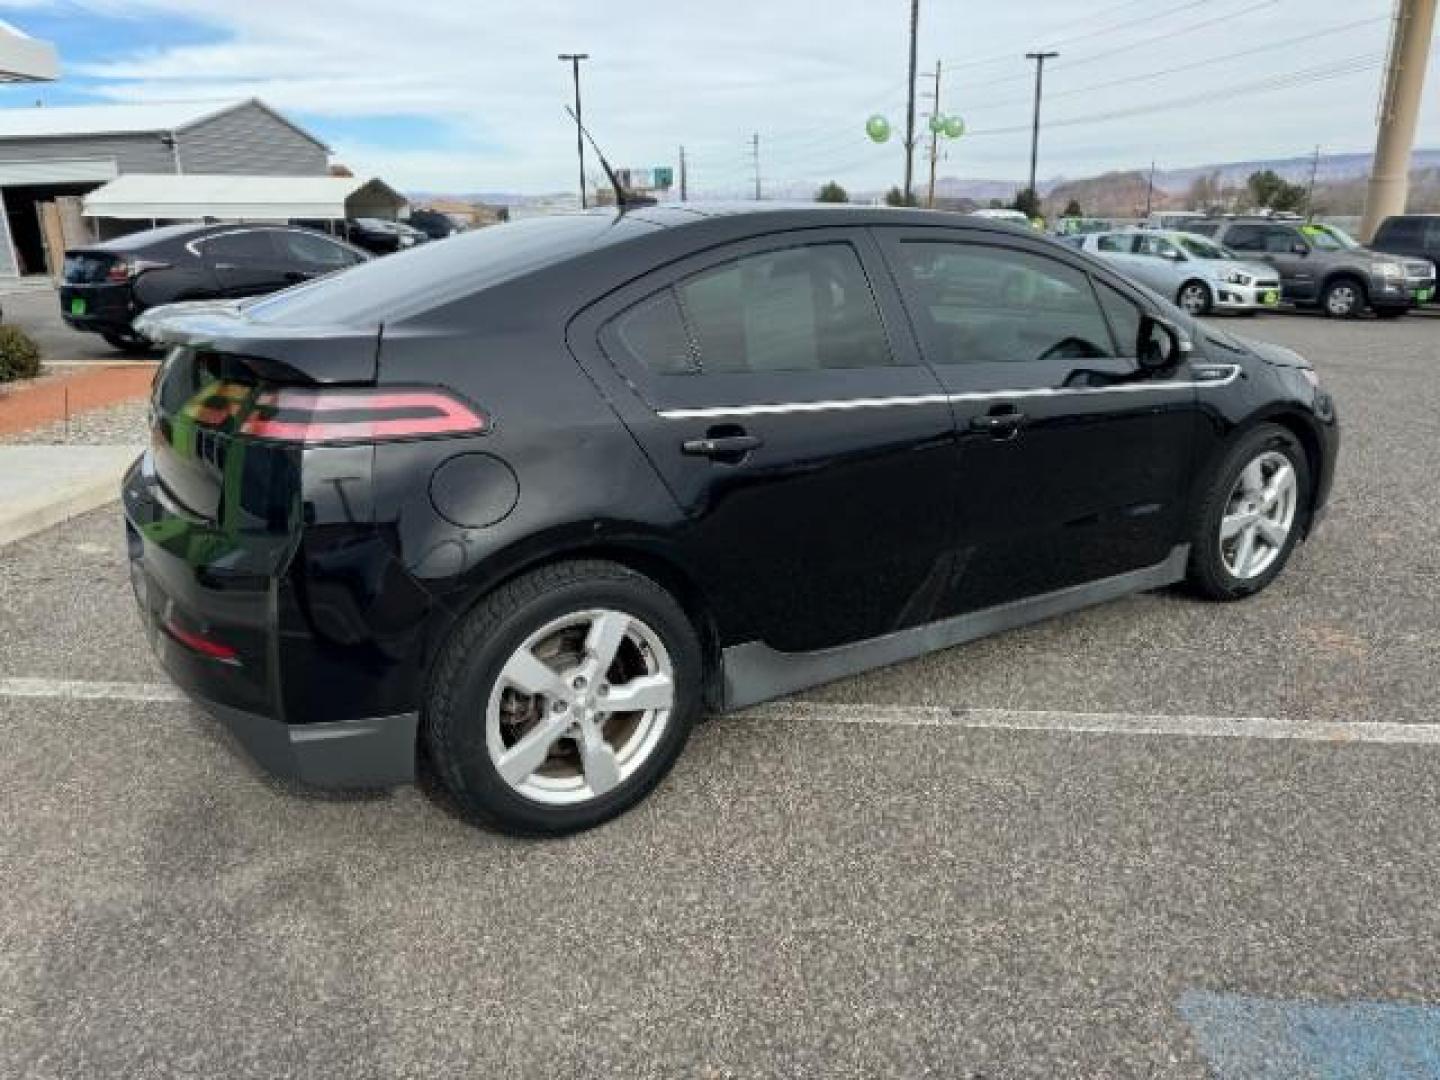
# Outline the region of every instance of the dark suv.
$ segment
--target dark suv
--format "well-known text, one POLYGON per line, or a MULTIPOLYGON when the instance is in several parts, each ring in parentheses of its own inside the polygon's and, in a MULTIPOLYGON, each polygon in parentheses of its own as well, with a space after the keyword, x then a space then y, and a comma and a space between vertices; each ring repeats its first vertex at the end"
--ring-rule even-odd
POLYGON ((851 207, 702 208, 689 204, 531 219, 464 234, 251 303, 152 311, 143 328, 173 347, 155 382, 150 447, 125 478, 123 494, 133 580, 149 636, 171 676, 221 717, 270 769, 322 785, 382 786, 410 780, 421 750, 468 814, 511 832, 556 834, 592 826, 636 803, 666 775, 702 710, 734 709, 1061 612, 1185 580, 1200 596, 1235 601, 1271 583, 1325 506, 1339 439, 1333 402, 1301 356, 1207 328, 1096 260, 1024 229, 950 213, 851 207))
MULTIPOLYGON (((1374 250, 1407 257, 1407 261, 1427 261, 1433 267, 1440 263, 1440 214, 1390 216, 1382 222, 1370 245, 1374 250)), ((1425 300, 1431 302, 1437 298, 1433 286, 1425 300)))
POLYGON ((1203 232, 1237 253, 1271 264, 1280 274, 1283 300, 1299 305, 1317 305, 1333 317, 1356 317, 1368 308, 1381 317, 1393 317, 1407 312, 1435 287, 1435 269, 1427 262, 1403 259, 1347 244, 1328 230, 1308 229, 1301 222, 1238 218, 1193 223, 1190 228, 1203 232))
POLYGON ((366 253, 325 234, 299 227, 231 224, 170 226, 138 232, 107 242, 66 251, 59 293, 62 319, 74 329, 100 334, 110 345, 125 352, 141 352, 150 346, 133 328, 133 320, 146 309, 176 301, 244 297, 272 292, 367 260, 366 253))

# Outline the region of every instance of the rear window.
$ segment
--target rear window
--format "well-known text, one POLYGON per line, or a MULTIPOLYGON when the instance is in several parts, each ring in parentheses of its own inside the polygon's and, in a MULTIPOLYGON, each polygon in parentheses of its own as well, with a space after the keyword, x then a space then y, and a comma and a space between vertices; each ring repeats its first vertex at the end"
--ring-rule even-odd
POLYGON ((117 261, 117 256, 100 253, 70 253, 65 256, 62 271, 62 281, 71 284, 92 284, 104 282, 109 267, 117 261))
POLYGON ((560 262, 601 245, 636 235, 636 230, 653 228, 605 214, 566 214, 505 223, 462 234, 443 244, 425 244, 357 266, 347 273, 323 279, 252 302, 245 309, 248 316, 260 322, 286 325, 331 324, 367 325, 443 305, 480 290, 560 262))

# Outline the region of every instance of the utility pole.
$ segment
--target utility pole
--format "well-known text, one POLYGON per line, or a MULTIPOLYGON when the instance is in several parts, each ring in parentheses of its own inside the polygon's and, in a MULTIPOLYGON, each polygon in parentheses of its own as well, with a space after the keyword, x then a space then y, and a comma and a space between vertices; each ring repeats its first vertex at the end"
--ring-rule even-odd
POLYGON ((583 132, 579 65, 581 61, 590 59, 587 53, 561 53, 557 59, 571 63, 574 86, 574 107, 576 123, 576 134, 577 152, 579 161, 580 205, 582 209, 587 208, 586 181, 585 176, 583 132))
POLYGON ((915 108, 915 96, 917 73, 917 49, 919 6, 919 0, 911 0, 908 70, 907 117, 905 145, 905 163, 903 192, 905 205, 911 205, 913 201, 913 163, 915 108))
MULTIPOLYGON (((1152 159, 1147 185, 1147 193, 1145 209, 1145 217, 1148 219, 1151 213, 1153 198, 1155 167, 1155 163, 1152 159)), ((1032 186, 1034 181, 1032 172, 1032 186)))
POLYGON ((940 94, 942 65, 937 59, 935 72, 933 76, 934 84, 932 95, 933 103, 931 134, 929 180, 928 186, 927 207, 933 209, 935 204, 935 192, 939 134, 935 129, 932 119, 941 115, 940 94))
POLYGON ((1320 148, 1318 144, 1314 151, 1306 199, 1306 217, 1307 221, 1313 220, 1313 197, 1316 183, 1318 168, 1318 162, 1320 154, 1320 148))
POLYGON ((1036 180, 1039 130, 1043 84, 1043 71, 1046 60, 1058 57, 1059 53, 1054 51, 1028 52, 1025 58, 1036 61, 1036 75, 1029 178, 1029 189, 1032 199, 1038 201, 1038 193, 1036 189, 1036 180))
POLYGON ((1408 193, 1408 171, 1436 14, 1437 0, 1398 0, 1394 27, 1383 89, 1376 149, 1359 236, 1361 242, 1368 242, 1385 217, 1405 212, 1408 193))
POLYGON ((752 133, 752 151, 754 174, 754 199, 759 202, 762 198, 761 187, 760 150, 760 138, 759 133, 752 133))
POLYGON ((679 148, 679 181, 680 201, 683 202, 687 201, 687 165, 685 152, 685 148, 682 144, 679 148))

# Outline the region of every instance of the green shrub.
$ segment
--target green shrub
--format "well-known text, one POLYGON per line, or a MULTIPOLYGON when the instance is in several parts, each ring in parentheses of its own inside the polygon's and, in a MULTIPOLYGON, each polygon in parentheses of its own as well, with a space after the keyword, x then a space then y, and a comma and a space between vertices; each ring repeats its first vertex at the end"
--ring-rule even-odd
POLYGON ((23 330, 11 325, 0 325, 0 383, 37 376, 41 368, 41 357, 39 348, 23 330))

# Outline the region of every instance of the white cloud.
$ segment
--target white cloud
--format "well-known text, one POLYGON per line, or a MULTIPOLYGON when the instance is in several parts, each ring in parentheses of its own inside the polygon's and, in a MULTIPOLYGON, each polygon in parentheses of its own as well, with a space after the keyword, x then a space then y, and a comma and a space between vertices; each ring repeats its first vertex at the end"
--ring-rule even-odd
MULTIPOLYGON (((78 7, 114 16, 177 16, 213 27, 220 43, 134 49, 78 69, 116 101, 257 96, 284 110, 306 113, 325 137, 325 117, 422 116, 442 123, 447 139, 397 147, 335 139, 338 151, 358 168, 416 187, 564 190, 573 182, 573 132, 561 110, 571 97, 570 69, 555 58, 558 51, 589 50, 594 58, 583 66, 586 120, 617 165, 671 164, 682 141, 691 153, 694 185, 703 190, 740 193, 749 185, 748 140, 760 131, 762 172, 770 181, 840 179, 850 187, 878 187, 899 179, 901 149, 869 145, 861 130, 866 114, 882 110, 902 129, 908 6, 899 0, 837 0, 822 7, 809 0, 676 0, 651 7, 554 0, 410 0, 240 0, 223 5, 179 0, 74 0, 78 7)), ((1049 120, 1108 113, 1153 101, 1196 96, 1194 105, 1102 123, 1051 127, 1043 135, 1041 176, 1143 165, 1153 156, 1168 165, 1304 153, 1316 143, 1338 150, 1367 150, 1372 140, 1378 70, 1266 94, 1231 95, 1226 88, 1272 75, 1385 52, 1387 0, 1195 0, 1162 6, 1148 0, 1093 4, 1062 0, 986 6, 923 0, 920 55, 922 73, 941 55, 951 67, 943 101, 963 113, 977 135, 952 145, 941 175, 1017 178, 1027 170, 1030 72, 1022 53, 1054 41, 1063 54, 1047 71, 1049 120), (1178 67, 1366 17, 1374 21, 1346 32, 1157 79, 1066 95, 1066 91, 1121 77, 1178 67)), ((1432 108, 1422 121, 1422 136, 1440 142, 1440 119, 1432 108)))

